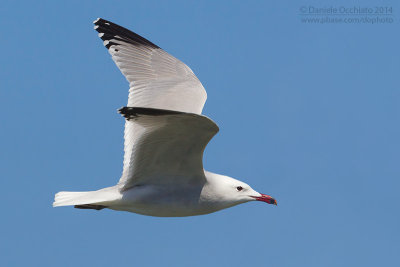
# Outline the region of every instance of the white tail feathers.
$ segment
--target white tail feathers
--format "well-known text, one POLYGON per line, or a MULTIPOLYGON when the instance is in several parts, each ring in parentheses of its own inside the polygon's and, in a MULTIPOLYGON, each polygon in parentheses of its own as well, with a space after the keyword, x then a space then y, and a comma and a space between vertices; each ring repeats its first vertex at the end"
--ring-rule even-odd
POLYGON ((64 206, 76 205, 93 204, 102 204, 111 202, 119 197, 119 192, 112 187, 110 188, 105 188, 97 191, 79 192, 68 192, 64 191, 62 192, 58 192, 55 196, 54 202, 53 203, 53 207, 64 206))

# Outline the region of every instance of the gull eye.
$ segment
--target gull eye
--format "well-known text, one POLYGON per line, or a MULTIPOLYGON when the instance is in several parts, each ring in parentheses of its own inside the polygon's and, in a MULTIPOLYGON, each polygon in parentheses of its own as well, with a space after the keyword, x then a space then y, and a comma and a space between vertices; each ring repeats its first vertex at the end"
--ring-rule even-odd
POLYGON ((235 189, 237 189, 237 191, 242 191, 243 189, 243 187, 239 186, 235 189))

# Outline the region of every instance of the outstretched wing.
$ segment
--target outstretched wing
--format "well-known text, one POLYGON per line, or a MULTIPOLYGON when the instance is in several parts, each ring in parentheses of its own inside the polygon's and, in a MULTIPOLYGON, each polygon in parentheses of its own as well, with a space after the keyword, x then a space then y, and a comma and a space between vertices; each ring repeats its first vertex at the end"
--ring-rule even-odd
POLYGON ((149 184, 165 184, 173 182, 186 183, 197 182, 192 180, 200 179, 204 177, 204 171, 202 161, 203 153, 206 146, 211 139, 219 130, 218 126, 211 120, 204 116, 191 113, 185 113, 173 111, 146 108, 124 107, 119 110, 122 115, 126 118, 125 135, 125 149, 123 174, 119 182, 120 189, 125 190, 137 185, 144 183, 149 184))
POLYGON ((100 18, 94 21, 95 26, 95 30, 99 32, 99 37, 104 41, 104 45, 108 50, 116 64, 130 84, 128 106, 133 107, 141 107, 172 110, 200 114, 206 100, 207 96, 205 89, 189 67, 154 44, 142 37, 120 26, 106 20, 100 18))

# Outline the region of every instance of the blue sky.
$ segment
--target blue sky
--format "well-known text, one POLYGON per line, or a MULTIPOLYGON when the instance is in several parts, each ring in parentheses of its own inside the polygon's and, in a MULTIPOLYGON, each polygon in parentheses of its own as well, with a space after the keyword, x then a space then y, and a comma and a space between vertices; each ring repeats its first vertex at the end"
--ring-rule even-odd
POLYGON ((364 7, 393 6, 393 23, 301 23, 300 7, 355 6, 347 1, 332 1, 323 6, 317 1, 304 1, 290 4, 273 1, 228 1, 216 3, 209 1, 141 1, 63 1, 3 1, 0 8, 2 28, 0 82, 1 151, 0 155, 2 216, 0 231, 0 266, 192 266, 394 266, 400 264, 399 165, 400 68, 399 5, 396 1, 363 1, 364 7), (105 18, 141 34, 190 66, 209 93, 204 113, 218 123, 220 131, 207 147, 204 160, 206 169, 245 181, 257 190, 275 197, 280 206, 249 203, 209 215, 184 218, 158 218, 107 210, 101 212, 51 207, 54 193, 61 190, 81 191, 99 189, 116 183, 122 171, 123 119, 115 111, 127 102, 128 84, 115 65, 93 29, 92 21, 98 17, 105 18))

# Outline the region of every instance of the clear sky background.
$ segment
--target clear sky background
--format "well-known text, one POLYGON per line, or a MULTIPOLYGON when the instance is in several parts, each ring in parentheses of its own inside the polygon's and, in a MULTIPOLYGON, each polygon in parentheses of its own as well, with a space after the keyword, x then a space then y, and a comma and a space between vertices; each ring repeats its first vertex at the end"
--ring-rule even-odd
POLYGON ((302 23, 301 7, 358 6, 360 2, 338 1, 303 1, 287 3, 276 1, 141 1, 3 1, 0 5, 1 38, 0 91, 0 168, 1 174, 0 266, 319 266, 400 266, 399 160, 400 70, 399 4, 395 1, 362 1, 362 7, 393 6, 392 23, 336 23, 318 24, 302 23), (127 103, 128 85, 95 32, 92 23, 98 16, 107 19, 141 34, 190 66, 209 93, 204 113, 218 123, 220 131, 207 147, 204 159, 206 169, 245 181, 258 191, 275 196, 280 206, 252 202, 209 215, 183 218, 155 218, 125 212, 80 210, 69 207, 52 208, 53 194, 62 190, 79 191, 94 190, 113 185, 118 181, 122 170, 124 119, 115 111, 127 103))

